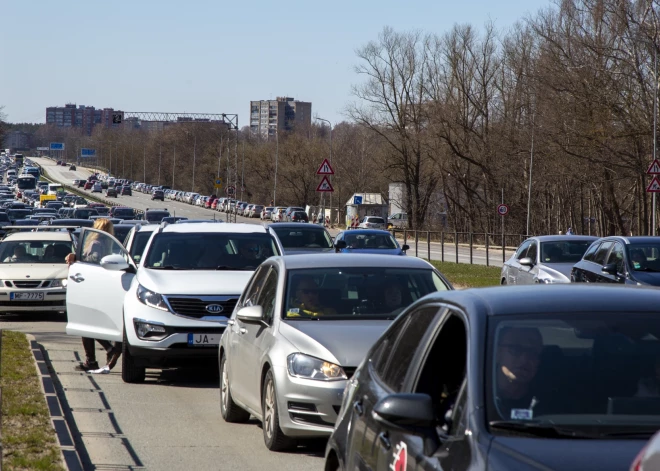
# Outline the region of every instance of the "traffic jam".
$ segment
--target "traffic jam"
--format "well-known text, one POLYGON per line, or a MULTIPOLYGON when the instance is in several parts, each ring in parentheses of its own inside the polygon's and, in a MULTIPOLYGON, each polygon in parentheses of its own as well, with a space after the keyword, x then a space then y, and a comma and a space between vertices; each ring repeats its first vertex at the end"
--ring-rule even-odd
MULTIPOLYGON (((217 409, 224 423, 262 427, 263 445, 272 452, 289 453, 310 440, 324 440, 324 470, 656 470, 660 457, 660 318, 657 314, 660 279, 660 242, 654 237, 595 237, 566 234, 529 237, 503 265, 499 287, 455 289, 445 275, 426 260, 412 256, 386 228, 350 226, 333 237, 324 226, 291 217, 305 208, 244 204, 266 224, 177 219, 164 210, 138 211, 128 206, 106 206, 84 192, 103 192, 111 198, 142 190, 137 182, 113 181, 100 173, 76 184, 82 191, 70 194, 59 183, 40 180, 40 168, 21 156, 1 155, 0 216, 2 223, 0 312, 40 311, 66 314, 66 334, 83 338, 84 357, 75 369, 90 375, 119 372, 123 383, 149 384, 157 372, 203 366, 217 374, 217 409), (106 350, 105 358, 96 359, 95 340, 106 350)), ((187 197, 170 188, 150 188, 156 199, 187 197)), ((226 211, 238 211, 240 202, 226 198, 226 211)), ((324 174, 320 187, 332 190, 330 180, 324 174)))

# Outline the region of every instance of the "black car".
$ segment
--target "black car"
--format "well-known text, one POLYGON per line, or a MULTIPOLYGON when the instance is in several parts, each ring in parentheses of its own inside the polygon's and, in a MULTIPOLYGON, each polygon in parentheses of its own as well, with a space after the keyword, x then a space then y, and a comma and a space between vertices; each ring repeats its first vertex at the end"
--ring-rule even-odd
POLYGON ((268 230, 276 235, 282 244, 286 255, 315 252, 321 252, 334 253, 335 251, 332 238, 328 231, 322 225, 293 223, 289 222, 269 225, 268 230))
POLYGON ((161 221, 161 222, 165 222, 169 224, 172 224, 177 222, 181 220, 182 221, 189 219, 187 217, 175 216, 170 216, 168 217, 164 217, 161 221))
POLYGON ((645 386, 656 381, 656 369, 660 364, 660 292, 656 289, 585 285, 518 286, 438 292, 422 298, 399 316, 371 349, 346 386, 337 422, 327 446, 325 469, 420 470, 533 470, 582 471, 587 468, 602 471, 626 470, 651 435, 660 428, 660 396, 645 396, 645 386))
POLYGON ((594 242, 585 253, 581 260, 574 266, 571 272, 571 281, 576 282, 603 283, 615 283, 631 285, 645 285, 660 286, 660 237, 622 237, 616 236, 603 238, 594 242))
POLYGON ((109 214, 110 217, 118 218, 124 220, 131 220, 136 219, 136 214, 134 209, 129 207, 111 207, 109 214))
POLYGON ((147 208, 143 214, 143 219, 151 223, 157 223, 157 224, 161 223, 163 219, 170 216, 169 210, 163 209, 151 209, 147 208))
POLYGON ((92 227, 95 221, 88 219, 83 219, 69 218, 67 219, 58 219, 50 221, 50 225, 55 226, 65 226, 86 227, 92 227))
POLYGON ((117 198, 118 196, 117 189, 114 187, 108 187, 106 191, 106 197, 113 197, 117 198))
POLYGON ((70 165, 69 169, 70 171, 74 171, 76 170, 76 166, 72 164, 73 165, 70 165))
POLYGON ((151 199, 152 200, 159 200, 164 201, 164 192, 161 190, 155 190, 152 192, 151 199))
POLYGON ((123 186, 122 186, 120 191, 120 195, 125 196, 132 196, 132 190, 130 186, 126 185, 125 185, 123 186))

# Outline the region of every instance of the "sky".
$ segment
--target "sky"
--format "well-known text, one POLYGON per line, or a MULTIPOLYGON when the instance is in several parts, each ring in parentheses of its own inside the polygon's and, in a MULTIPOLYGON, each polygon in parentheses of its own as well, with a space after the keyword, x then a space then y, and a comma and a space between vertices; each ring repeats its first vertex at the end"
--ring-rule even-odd
POLYGON ((505 30, 521 19, 551 5, 550 0, 398 0, 360 0, 327 2, 290 0, 286 2, 258 0, 229 2, 222 0, 117 0, 110 2, 95 0, 10 0, 3 3, 0 33, 0 101, 9 122, 45 122, 45 107, 72 103, 131 111, 186 112, 239 114, 239 127, 248 124, 249 100, 272 99, 282 95, 312 102, 312 114, 336 123, 346 119, 344 109, 352 99, 351 87, 362 79, 353 71, 357 61, 355 51, 373 39, 388 25, 398 31, 417 30, 442 34, 450 30, 454 24, 471 24, 481 29, 486 22, 492 21, 498 29, 505 30))

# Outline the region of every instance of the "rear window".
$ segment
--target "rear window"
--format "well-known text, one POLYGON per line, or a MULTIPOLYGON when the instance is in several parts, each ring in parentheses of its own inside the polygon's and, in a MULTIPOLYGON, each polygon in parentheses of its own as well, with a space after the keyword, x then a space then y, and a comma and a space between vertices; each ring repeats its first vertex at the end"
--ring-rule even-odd
POLYGON ((379 217, 368 217, 367 220, 367 222, 373 223, 384 224, 385 222, 383 218, 379 217))
POLYGON ((115 208, 113 212, 114 215, 119 216, 133 216, 134 212, 133 208, 115 208))
POLYGON ((163 218, 171 216, 170 215, 170 213, 166 211, 148 211, 145 216, 147 221, 152 222, 161 222, 163 218))
POLYGON ((301 224, 299 228, 290 228, 273 225, 272 228, 280 240, 284 248, 333 248, 332 240, 324 230, 316 228, 308 224, 301 224))

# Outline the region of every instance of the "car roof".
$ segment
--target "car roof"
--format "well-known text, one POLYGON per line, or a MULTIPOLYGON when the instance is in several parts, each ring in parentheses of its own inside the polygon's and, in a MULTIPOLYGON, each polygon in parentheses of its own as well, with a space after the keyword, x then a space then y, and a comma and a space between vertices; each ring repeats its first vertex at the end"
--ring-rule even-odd
POLYGON ((390 231, 379 229, 350 229, 352 230, 342 231, 341 234, 352 234, 356 235, 363 234, 370 234, 391 235, 390 231))
POLYGON ((317 268, 356 267, 400 268, 421 269, 428 269, 433 267, 429 263, 422 259, 415 257, 395 257, 390 255, 370 254, 350 254, 352 255, 329 253, 308 253, 303 254, 287 255, 271 258, 271 260, 283 265, 288 270, 294 269, 317 268))
POLYGON ((262 226, 254 224, 234 223, 228 223, 220 224, 212 222, 206 222, 208 223, 184 224, 169 224, 163 227, 162 233, 172 232, 183 233, 217 232, 230 233, 266 233, 266 229, 262 226))
POLYGON ((654 244, 660 243, 660 237, 646 236, 634 236, 630 237, 618 236, 609 236, 598 239, 599 241, 610 240, 617 240, 622 242, 627 245, 642 244, 654 244))
POLYGON ((16 240, 35 241, 50 241, 54 240, 71 241, 71 237, 67 231, 56 231, 50 230, 48 231, 24 232, 9 233, 3 240, 3 242, 16 240))
POLYGON ((597 313, 617 311, 636 312, 660 312, 657 306, 660 301, 660 289, 644 287, 571 283, 572 284, 506 286, 502 287, 476 288, 446 292, 438 292, 427 295, 426 301, 446 302, 460 306, 467 312, 471 311, 489 316, 554 313, 559 314, 581 312, 586 313, 590 312, 597 313))
POLYGON ((599 238, 595 236, 577 235, 545 235, 543 236, 539 236, 531 237, 526 240, 533 239, 537 240, 540 242, 554 242, 577 241, 594 241, 599 238))
POLYGON ((321 231, 327 232, 327 229, 320 225, 314 224, 289 223, 288 223, 279 223, 275 224, 266 225, 266 227, 270 227, 274 230, 279 228, 290 229, 294 228, 297 229, 304 228, 321 231))

